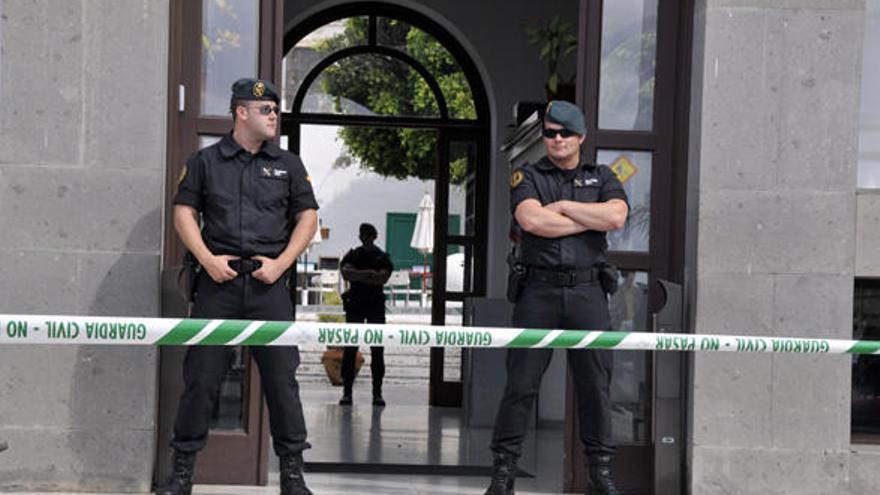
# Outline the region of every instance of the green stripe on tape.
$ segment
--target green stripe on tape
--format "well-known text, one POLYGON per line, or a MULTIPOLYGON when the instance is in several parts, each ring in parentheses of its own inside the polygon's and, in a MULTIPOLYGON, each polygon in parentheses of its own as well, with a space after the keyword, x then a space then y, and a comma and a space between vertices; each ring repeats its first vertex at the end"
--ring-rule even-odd
POLYGON ((211 320, 191 319, 193 320, 184 320, 176 325, 166 334, 159 339, 156 343, 158 345, 182 345, 188 341, 202 330, 211 320))
POLYGON ((565 331, 550 343, 549 347, 569 348, 575 346, 584 339, 588 332, 586 331, 565 331))
POLYGON ((285 322, 266 322, 261 326, 251 335, 242 342, 242 345, 266 345, 274 341, 282 335, 290 326, 290 324, 285 322))
POLYGON ((619 332, 607 331, 601 333, 599 337, 598 337, 587 345, 586 348, 598 348, 602 349, 615 347, 623 341, 629 334, 629 332, 619 332))
POLYGON ((506 347, 532 347, 546 337, 550 330, 525 329, 511 341, 506 347))
POLYGON ((849 353, 868 354, 872 354, 880 350, 880 342, 876 341, 859 341, 846 352, 849 353))
POLYGON ((228 343, 240 334, 252 321, 229 320, 223 322, 206 337, 197 343, 200 345, 223 345, 228 343))

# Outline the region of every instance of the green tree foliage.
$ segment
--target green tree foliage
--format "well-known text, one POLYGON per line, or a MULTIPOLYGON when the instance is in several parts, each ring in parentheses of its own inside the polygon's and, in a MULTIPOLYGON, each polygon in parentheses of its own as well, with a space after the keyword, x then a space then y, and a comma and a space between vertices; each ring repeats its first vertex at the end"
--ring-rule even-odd
MULTIPOLYGON (((369 54, 342 59, 326 69, 321 80, 324 92, 332 97, 337 111, 342 111, 346 103, 353 102, 378 115, 399 116, 440 117, 439 107, 432 91, 420 74, 398 60, 379 54, 369 54)), ((337 166, 348 166, 356 161, 365 169, 387 177, 429 179, 434 179, 437 150, 436 134, 430 130, 399 128, 344 127, 338 132, 351 158, 337 160, 337 166)), ((377 26, 379 43, 403 51, 424 65, 437 81, 446 99, 450 117, 464 119, 476 119, 476 113, 470 87, 462 71, 450 53, 436 40, 424 32, 400 21, 380 19, 377 26)), ((316 49, 328 54, 345 47, 361 44, 367 38, 368 22, 365 16, 347 19, 345 31, 326 41, 316 49)), ((452 157, 450 176, 453 183, 463 183, 467 172, 467 156, 452 157)))

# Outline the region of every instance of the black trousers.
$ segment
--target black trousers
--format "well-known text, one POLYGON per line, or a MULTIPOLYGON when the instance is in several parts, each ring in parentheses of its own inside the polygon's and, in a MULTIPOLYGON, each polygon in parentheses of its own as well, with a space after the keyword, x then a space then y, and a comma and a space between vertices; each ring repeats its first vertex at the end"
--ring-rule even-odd
MULTIPOLYGON (((306 440, 306 428, 295 373, 300 361, 298 348, 288 346, 258 346, 249 348, 259 368, 263 388, 269 411, 270 429, 276 454, 282 456, 298 453, 310 447, 306 440)), ((184 361, 184 377, 185 389, 180 401, 171 446, 181 452, 198 452, 207 442, 210 417, 218 398, 220 386, 234 348, 230 346, 190 346, 184 361)), ((192 314, 194 318, 282 320, 294 320, 294 310, 284 278, 271 285, 265 284, 248 275, 240 275, 231 281, 221 284, 215 283, 206 273, 202 273, 198 281, 198 294, 192 314)))
MULTIPOLYGON (((530 283, 524 289, 514 308, 513 326, 523 328, 607 330, 610 323, 606 295, 597 282, 570 287, 558 287, 550 285, 530 283)), ((509 349, 506 360, 507 382, 497 416, 491 446, 492 451, 520 456, 522 443, 533 415, 533 406, 543 375, 552 359, 553 349, 509 349)), ((610 385, 613 356, 610 350, 568 350, 567 357, 575 384, 580 437, 587 455, 614 454, 611 428, 610 385)))
MULTIPOLYGON (((384 304, 378 305, 348 307, 346 311, 346 323, 369 323, 384 324, 386 321, 384 304)), ((346 346, 343 351, 343 356, 341 372, 345 389, 351 388, 355 379, 355 363, 358 346, 346 346)), ((374 390, 381 387, 385 374, 384 347, 371 346, 371 358, 370 365, 374 390)))

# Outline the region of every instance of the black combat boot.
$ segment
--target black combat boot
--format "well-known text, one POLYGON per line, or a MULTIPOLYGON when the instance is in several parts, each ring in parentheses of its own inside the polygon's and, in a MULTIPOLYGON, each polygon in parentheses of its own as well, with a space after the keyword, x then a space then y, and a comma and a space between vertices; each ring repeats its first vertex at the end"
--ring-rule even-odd
POLYGON ((192 482, 196 457, 196 453, 193 452, 189 453, 175 450, 173 456, 172 462, 173 464, 171 473, 164 484, 157 488, 155 495, 190 495, 192 491, 192 482))
POLYGON ((313 495, 313 492, 309 490, 306 486, 303 475, 303 459, 301 454, 294 454, 280 457, 280 477, 281 495, 313 495))
POLYGON ((611 466, 612 462, 612 455, 593 455, 589 456, 589 476, 591 488, 587 491, 587 495, 619 495, 620 493, 614 485, 611 466))
POLYGON ((353 390, 353 384, 349 383, 350 384, 344 384, 343 389, 343 395, 339 400, 338 404, 342 406, 352 405, 353 399, 352 400, 353 390))
POLYGON ((381 381, 378 382, 374 381, 373 383, 372 394, 373 398, 372 403, 374 406, 383 407, 387 404, 386 403, 382 395, 382 385, 381 381))
POLYGON ((494 456, 493 468, 490 485, 484 495, 513 495, 515 479, 517 459, 513 455, 504 453, 495 453, 494 456))

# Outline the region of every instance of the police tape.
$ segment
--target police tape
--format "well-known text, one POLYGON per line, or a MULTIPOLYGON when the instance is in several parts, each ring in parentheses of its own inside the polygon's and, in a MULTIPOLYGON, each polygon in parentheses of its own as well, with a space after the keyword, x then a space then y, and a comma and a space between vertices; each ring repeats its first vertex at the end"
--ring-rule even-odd
POLYGON ((394 324, 367 324, 201 319, 138 318, 40 315, 0 315, 0 344, 181 345, 307 345, 404 347, 531 348, 593 349, 818 354, 880 354, 880 341, 692 334, 622 332, 610 331, 532 329, 394 324))

